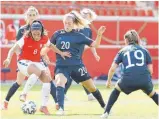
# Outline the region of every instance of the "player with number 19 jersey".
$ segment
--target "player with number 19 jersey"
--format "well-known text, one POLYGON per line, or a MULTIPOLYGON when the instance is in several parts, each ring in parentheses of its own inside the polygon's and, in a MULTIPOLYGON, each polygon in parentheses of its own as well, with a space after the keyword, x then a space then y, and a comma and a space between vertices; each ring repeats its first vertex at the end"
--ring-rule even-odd
POLYGON ((115 58, 114 60, 116 64, 118 64, 122 62, 124 67, 124 75, 127 76, 131 76, 131 75, 135 77, 134 73, 135 74, 140 75, 145 75, 150 74, 148 69, 147 66, 147 65, 152 63, 152 62, 149 52, 144 48, 138 45, 129 45, 125 47, 121 50, 119 52, 115 58))

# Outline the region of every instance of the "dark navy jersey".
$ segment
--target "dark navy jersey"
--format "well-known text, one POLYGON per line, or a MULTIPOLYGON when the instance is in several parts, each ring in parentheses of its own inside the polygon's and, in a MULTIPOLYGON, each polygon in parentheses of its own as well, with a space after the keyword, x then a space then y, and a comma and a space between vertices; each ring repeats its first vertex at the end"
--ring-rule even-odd
POLYGON ((116 64, 118 64, 122 63, 124 67, 124 70, 123 75, 127 75, 144 74, 149 74, 149 72, 147 66, 147 65, 152 63, 152 60, 150 55, 148 51, 144 48, 138 45, 129 45, 125 47, 119 51, 114 60, 116 64))
POLYGON ((76 65, 83 64, 81 57, 81 52, 83 52, 83 48, 85 44, 86 45, 90 46, 92 44, 93 40, 87 37, 81 33, 74 30, 70 31, 72 32, 67 32, 64 30, 58 30, 60 31, 56 31, 51 38, 51 43, 55 44, 57 48, 61 50, 62 51, 66 51, 70 52, 72 57, 70 58, 66 58, 65 60, 58 54, 56 54, 56 65, 61 65, 65 66, 70 65, 76 65))
MULTIPOLYGON (((90 38, 91 40, 92 38, 92 30, 89 28, 82 28, 84 29, 80 29, 79 32, 85 35, 85 36, 90 38)), ((85 46, 84 44, 82 49, 81 47, 81 52, 80 55, 82 59, 82 55, 84 51, 85 46)))
POLYGON ((20 28, 18 31, 16 38, 17 42, 19 40, 23 37, 24 32, 27 30, 29 30, 30 25, 25 25, 21 27, 20 28))

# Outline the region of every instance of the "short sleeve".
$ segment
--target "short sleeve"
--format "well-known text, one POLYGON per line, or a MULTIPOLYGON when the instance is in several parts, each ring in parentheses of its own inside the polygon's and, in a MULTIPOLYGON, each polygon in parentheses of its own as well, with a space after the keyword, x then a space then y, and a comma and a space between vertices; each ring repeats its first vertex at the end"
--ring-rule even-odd
POLYGON ((18 45, 19 45, 20 48, 22 48, 24 44, 24 37, 23 37, 15 43, 18 45))
POLYGON ((91 45, 93 42, 93 40, 83 35, 82 34, 81 41, 80 43, 83 44, 90 46, 91 46, 91 45))
POLYGON ((18 41, 22 38, 24 33, 24 29, 19 29, 17 34, 16 37, 17 42, 18 41))
POLYGON ((115 63, 119 65, 122 61, 122 53, 119 51, 115 57, 114 60, 115 63))
POLYGON ((147 66, 148 64, 152 64, 152 59, 148 50, 146 50, 146 62, 147 66))
POLYGON ((90 28, 89 38, 92 39, 92 30, 90 28))
POLYGON ((59 33, 57 32, 59 31, 55 31, 51 38, 50 42, 55 45, 56 45, 56 40, 59 33))

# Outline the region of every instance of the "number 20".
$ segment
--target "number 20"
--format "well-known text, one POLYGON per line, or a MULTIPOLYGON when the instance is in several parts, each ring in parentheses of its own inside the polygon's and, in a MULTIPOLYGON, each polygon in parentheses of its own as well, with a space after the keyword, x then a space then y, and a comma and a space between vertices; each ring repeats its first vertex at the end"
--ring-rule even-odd
POLYGON ((132 64, 130 54, 130 52, 127 52, 123 55, 126 56, 127 56, 128 62, 128 66, 127 64, 126 69, 132 67, 136 65, 137 66, 143 66, 144 64, 144 55, 142 51, 141 50, 137 50, 134 52, 134 56, 137 60, 141 60, 141 63, 132 64), (141 55, 139 58, 138 54, 142 54, 141 55))
POLYGON ((62 45, 61 49, 69 49, 70 47, 70 42, 66 42, 62 41, 61 43, 62 45))

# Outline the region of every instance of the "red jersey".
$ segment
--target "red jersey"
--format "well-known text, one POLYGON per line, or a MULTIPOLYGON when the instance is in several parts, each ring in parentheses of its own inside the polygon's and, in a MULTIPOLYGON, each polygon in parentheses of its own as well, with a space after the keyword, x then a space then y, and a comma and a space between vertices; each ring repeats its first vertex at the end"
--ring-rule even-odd
POLYGON ((39 41, 32 40, 34 39, 31 37, 25 37, 19 40, 17 43, 21 48, 22 50, 21 49, 21 54, 19 55, 19 59, 17 60, 29 60, 35 62, 40 62, 41 60, 41 56, 40 54, 41 50, 45 44, 48 45, 50 44, 50 41, 49 41, 47 36, 43 36, 39 41))

